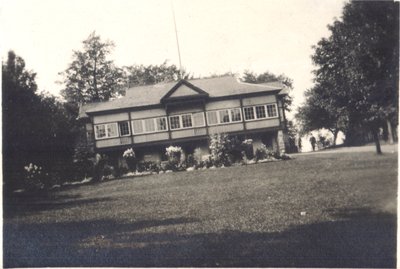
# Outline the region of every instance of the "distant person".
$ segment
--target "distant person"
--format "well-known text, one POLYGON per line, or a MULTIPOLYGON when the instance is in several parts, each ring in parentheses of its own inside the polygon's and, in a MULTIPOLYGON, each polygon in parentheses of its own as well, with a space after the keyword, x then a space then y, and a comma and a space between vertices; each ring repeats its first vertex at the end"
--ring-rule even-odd
POLYGON ((311 136, 309 140, 311 144, 313 152, 314 151, 315 151, 316 140, 314 136, 311 134, 311 136))
POLYGON ((299 137, 298 140, 298 151, 301 152, 302 152, 302 144, 301 137, 299 137))

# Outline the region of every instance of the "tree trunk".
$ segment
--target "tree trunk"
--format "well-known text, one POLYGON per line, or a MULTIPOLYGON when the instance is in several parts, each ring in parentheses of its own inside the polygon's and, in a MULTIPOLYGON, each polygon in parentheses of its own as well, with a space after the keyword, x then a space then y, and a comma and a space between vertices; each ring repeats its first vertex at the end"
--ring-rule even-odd
POLYGON ((379 139, 378 132, 375 128, 374 130, 372 130, 374 140, 376 147, 376 153, 378 154, 382 154, 380 143, 379 139))
POLYGON ((334 133, 333 131, 333 137, 334 135, 333 140, 333 147, 336 147, 336 141, 339 130, 335 129, 334 133))
POLYGON ((393 144, 394 142, 392 128, 391 123, 388 119, 386 120, 387 124, 387 128, 388 136, 389 144, 393 144))

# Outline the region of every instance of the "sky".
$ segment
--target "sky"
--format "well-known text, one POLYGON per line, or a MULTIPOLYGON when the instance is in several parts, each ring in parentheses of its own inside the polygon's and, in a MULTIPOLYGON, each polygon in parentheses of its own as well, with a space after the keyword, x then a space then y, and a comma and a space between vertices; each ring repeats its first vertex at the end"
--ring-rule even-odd
POLYGON ((4 0, 0 7, 1 43, 1 53, 2 61, 6 60, 7 52, 11 49, 25 60, 27 68, 36 72, 39 89, 58 95, 63 85, 56 82, 61 80, 60 72, 64 71, 72 60, 72 50, 81 50, 83 41, 94 31, 101 36, 103 40, 112 40, 116 45, 110 57, 119 66, 139 64, 162 64, 165 60, 170 64, 179 64, 172 10, 173 4, 175 14, 182 64, 185 69, 196 77, 228 72, 241 73, 246 69, 259 73, 268 71, 278 75, 283 74, 294 80, 294 109, 304 101, 303 92, 313 85, 312 47, 323 37, 329 37, 327 26, 340 17, 345 0, 167 0, 4 0))

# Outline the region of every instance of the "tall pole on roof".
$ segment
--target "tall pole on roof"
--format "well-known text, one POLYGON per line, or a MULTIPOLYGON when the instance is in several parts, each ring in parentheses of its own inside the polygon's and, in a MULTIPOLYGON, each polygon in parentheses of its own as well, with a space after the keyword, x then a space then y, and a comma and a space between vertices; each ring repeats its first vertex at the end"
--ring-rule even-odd
POLYGON ((182 68, 181 59, 179 43, 177 29, 175 15, 174 9, 173 0, 171 0, 171 5, 173 17, 174 25, 175 29, 175 33, 177 46, 179 61, 179 79, 183 78, 182 77, 182 68))

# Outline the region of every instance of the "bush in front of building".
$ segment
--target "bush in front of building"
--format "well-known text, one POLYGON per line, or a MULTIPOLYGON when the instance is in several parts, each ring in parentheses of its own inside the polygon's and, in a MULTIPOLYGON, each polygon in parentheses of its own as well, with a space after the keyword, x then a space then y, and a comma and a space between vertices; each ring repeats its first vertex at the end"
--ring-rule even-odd
POLYGON ((231 141, 228 135, 223 133, 217 133, 219 134, 214 134, 210 135, 210 141, 209 145, 211 159, 214 166, 218 167, 225 166, 230 166, 231 164, 231 160, 229 156, 229 152, 231 148, 231 141))
POLYGON ((148 161, 140 161, 142 162, 138 162, 137 166, 137 170, 139 173, 148 172, 154 172, 158 173, 159 171, 163 170, 160 162, 148 161))
POLYGON ((181 165, 181 160, 183 153, 182 148, 178 146, 170 146, 166 148, 166 155, 168 159, 169 169, 167 170, 171 170, 175 171, 179 170, 179 169, 181 165))
POLYGON ((255 160, 257 161, 261 160, 270 159, 274 158, 274 152, 270 151, 266 146, 265 144, 261 144, 261 147, 256 149, 255 154, 255 160))
POLYGON ((130 149, 125 150, 123 154, 123 158, 124 158, 130 171, 132 172, 136 170, 137 170, 137 160, 136 155, 133 149, 132 148, 128 148, 130 149))

